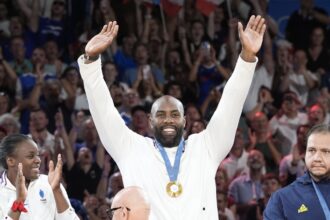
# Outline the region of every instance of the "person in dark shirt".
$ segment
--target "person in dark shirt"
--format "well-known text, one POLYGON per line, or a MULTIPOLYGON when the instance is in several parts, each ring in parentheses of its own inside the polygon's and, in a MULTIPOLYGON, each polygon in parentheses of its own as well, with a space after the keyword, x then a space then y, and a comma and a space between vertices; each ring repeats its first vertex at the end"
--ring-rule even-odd
POLYGON ((312 128, 307 135, 307 147, 305 157, 305 161, 307 169, 306 173, 288 186, 272 194, 270 199, 264 212, 264 219, 267 220, 279 219, 294 220, 298 219, 302 220, 313 219, 324 220, 329 219, 329 214, 330 198, 328 195, 330 188, 330 129, 329 125, 320 124, 312 128))
POLYGON ((329 16, 325 10, 314 5, 314 0, 300 0, 300 8, 292 13, 289 18, 286 29, 286 38, 293 44, 295 49, 306 49, 307 44, 308 46, 309 37, 312 31, 316 26, 320 26, 325 28, 329 16))

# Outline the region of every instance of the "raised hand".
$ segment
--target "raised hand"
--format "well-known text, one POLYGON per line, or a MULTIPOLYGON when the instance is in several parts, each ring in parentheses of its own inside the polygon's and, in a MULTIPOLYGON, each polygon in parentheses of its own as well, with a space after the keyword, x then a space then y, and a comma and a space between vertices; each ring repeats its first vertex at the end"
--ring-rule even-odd
POLYGON ((103 26, 103 28, 100 33, 93 37, 87 44, 85 48, 85 52, 87 56, 93 57, 97 56, 107 49, 111 44, 116 36, 117 35, 119 26, 118 26, 116 21, 110 21, 108 24, 103 26))
POLYGON ((262 44, 264 34, 266 29, 265 21, 266 20, 259 15, 256 18, 253 14, 253 16, 251 16, 245 30, 243 30, 243 26, 239 21, 238 25, 238 29, 240 41, 242 45, 242 51, 241 56, 244 60, 249 61, 254 61, 254 57, 260 49, 262 44))
POLYGON ((23 168, 22 163, 20 163, 18 164, 18 168, 17 175, 15 185, 16 185, 16 189, 17 201, 21 201, 24 202, 26 198, 27 194, 27 189, 25 183, 25 178, 23 174, 23 168))
POLYGON ((51 187, 53 191, 61 189, 60 188, 60 183, 62 175, 62 168, 63 164, 62 159, 60 154, 58 154, 57 162, 56 167, 54 167, 54 163, 52 160, 49 162, 49 166, 48 181, 51 186, 51 187))

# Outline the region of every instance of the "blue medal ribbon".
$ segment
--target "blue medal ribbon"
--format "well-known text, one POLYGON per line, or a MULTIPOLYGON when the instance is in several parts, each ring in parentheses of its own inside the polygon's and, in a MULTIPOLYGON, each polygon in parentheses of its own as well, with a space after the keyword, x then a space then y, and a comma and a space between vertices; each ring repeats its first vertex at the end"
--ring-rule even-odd
POLYGON ((314 188, 320 203, 326 218, 326 220, 330 220, 330 211, 324 198, 318 187, 315 183, 313 179, 312 181, 313 185, 314 188))
POLYGON ((175 159, 174 164, 172 167, 169 158, 165 150, 162 146, 161 144, 156 141, 156 146, 157 148, 160 152, 163 159, 164 160, 167 171, 168 174, 171 182, 175 182, 176 181, 178 176, 181 158, 183 152, 184 142, 183 138, 182 138, 177 149, 175 159))

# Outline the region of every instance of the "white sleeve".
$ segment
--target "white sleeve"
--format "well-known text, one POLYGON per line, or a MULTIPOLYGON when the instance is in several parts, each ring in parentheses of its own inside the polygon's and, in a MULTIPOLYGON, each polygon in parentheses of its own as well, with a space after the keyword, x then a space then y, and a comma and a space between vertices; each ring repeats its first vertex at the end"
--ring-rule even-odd
POLYGON ((78 61, 80 71, 84 84, 84 86, 89 105, 90 111, 97 130, 101 140, 104 146, 117 163, 125 156, 131 153, 131 149, 134 145, 135 141, 131 137, 140 137, 128 128, 125 124, 114 104, 107 86, 102 75, 101 62, 100 58, 96 61, 85 65, 83 56, 79 56, 78 61))
POLYGON ((258 59, 252 63, 246 62, 239 57, 234 70, 224 89, 222 96, 217 108, 212 117, 204 133, 207 147, 211 157, 214 158, 216 163, 219 164, 221 160, 223 160, 229 152, 233 144, 236 131, 242 111, 243 105, 246 99, 253 77, 253 76, 258 59))
POLYGON ((70 206, 67 210, 61 213, 57 213, 56 216, 56 218, 54 219, 59 220, 79 220, 79 218, 76 214, 73 208, 71 207, 70 206))

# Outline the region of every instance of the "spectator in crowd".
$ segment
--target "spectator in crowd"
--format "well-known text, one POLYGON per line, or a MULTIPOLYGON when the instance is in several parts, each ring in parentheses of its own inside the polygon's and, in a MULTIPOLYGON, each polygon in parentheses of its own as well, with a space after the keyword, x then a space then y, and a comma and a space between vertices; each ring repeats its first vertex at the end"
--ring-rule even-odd
POLYGON ((277 147, 281 148, 282 155, 286 155, 291 152, 292 148, 297 141, 296 130, 299 125, 306 124, 308 123, 308 118, 307 114, 299 110, 302 106, 300 101, 298 99, 296 93, 292 92, 286 92, 283 96, 282 101, 281 108, 276 115, 273 116, 269 123, 270 129, 274 138, 277 140, 277 147))
POLYGON ((252 206, 256 205, 258 202, 264 198, 264 193, 262 189, 262 182, 261 184, 262 176, 262 170, 265 163, 264 156, 259 150, 253 150, 249 152, 247 164, 249 168, 249 173, 238 177, 233 180, 229 186, 229 191, 228 196, 234 200, 235 204, 237 204, 237 215, 241 218, 245 219, 246 215, 250 210, 252 206))
POLYGON ((184 89, 182 84, 178 81, 168 81, 164 86, 164 92, 163 90, 164 95, 169 95, 174 97, 183 102, 185 102, 184 99, 184 89))
POLYGON ((327 114, 326 111, 321 104, 317 103, 315 104, 313 104, 308 110, 308 122, 311 127, 312 127, 319 124, 325 124, 327 123, 326 118, 327 114))
POLYGON ((329 123, 330 121, 330 110, 329 112, 330 104, 330 100, 328 99, 326 94, 322 93, 321 88, 320 90, 321 92, 317 99, 317 102, 316 103, 320 105, 325 111, 326 116, 325 119, 325 123, 329 123))
POLYGON ((279 178, 277 174, 272 173, 268 173, 264 175, 262 179, 262 183, 264 194, 264 198, 262 202, 263 204, 262 211, 263 211, 267 204, 269 199, 273 193, 280 189, 281 187, 281 183, 279 178))
POLYGON ((279 177, 283 186, 289 185, 291 183, 298 177, 302 176, 304 174, 305 170, 305 166, 304 157, 306 150, 306 137, 308 132, 311 127, 310 125, 300 125, 297 129, 297 142, 293 147, 292 152, 283 158, 281 161, 279 169, 279 177))
POLYGON ((66 182, 68 191, 71 197, 83 201, 84 195, 86 191, 90 194, 96 194, 99 182, 102 174, 102 170, 104 163, 104 150, 103 146, 99 143, 96 150, 95 161, 93 157, 92 149, 86 146, 79 148, 77 154, 77 159, 75 159, 74 154, 73 147, 71 145, 66 132, 63 126, 63 116, 58 112, 57 126, 59 127, 59 132, 60 137, 64 139, 64 150, 66 158, 66 163, 64 169, 64 178, 66 182), (81 180, 78 183, 77 179, 81 180))
POLYGON ((150 67, 146 66, 148 67, 138 68, 137 78, 132 86, 134 90, 138 91, 142 104, 149 106, 158 98, 162 95, 162 91, 158 88, 157 83, 157 81, 156 83, 154 77, 150 71, 150 67))
POLYGON ((287 72, 283 77, 281 87, 281 91, 284 92, 289 90, 297 94, 299 101, 304 105, 308 104, 309 99, 312 94, 311 92, 318 86, 319 82, 318 76, 307 69, 307 62, 308 62, 306 54, 304 50, 296 50, 293 56, 293 65, 292 69, 287 72))
MULTIPOLYGON (((115 107, 119 109, 123 103, 124 95, 125 91, 125 87, 120 82, 116 81, 110 86, 110 93, 114 101, 115 107)), ((87 101, 87 96, 86 99, 87 101)))
POLYGON ((38 155, 38 146, 30 137, 20 134, 15 134, 8 136, 2 140, 0 150, 0 157, 1 165, 7 170, 2 175, 0 181, 0 190, 2 197, 0 204, 0 219, 7 219, 32 218, 55 219, 72 219, 77 220, 78 218, 71 207, 69 201, 66 191, 60 183, 62 172, 62 159, 58 154, 56 168, 52 160, 49 163, 49 171, 48 176, 39 174, 40 159, 38 155), (28 201, 28 206, 24 205, 28 201))
POLYGON ((131 129, 135 132, 143 136, 150 137, 152 137, 153 136, 151 131, 149 125, 148 111, 147 111, 146 107, 138 105, 138 106, 133 107, 131 111, 132 118, 131 129))
POLYGON ((325 10, 316 6, 314 3, 314 0, 300 0, 300 5, 299 9, 295 10, 290 16, 286 28, 286 38, 293 44, 294 48, 299 49, 305 49, 308 44, 309 40, 309 36, 310 36, 314 27, 320 26, 325 28, 329 21, 329 16, 325 10))
POLYGON ((293 48, 292 44, 288 41, 284 39, 281 39, 276 41, 275 46, 276 44, 275 51, 275 57, 274 66, 275 64, 274 70, 274 74, 273 83, 271 89, 274 99, 274 105, 278 108, 280 107, 282 99, 283 94, 282 87, 283 80, 293 67, 292 61, 293 57, 293 48))
POLYGON ((191 134, 196 134, 202 132, 207 126, 206 122, 203 120, 196 120, 194 121, 193 122, 191 127, 191 131, 189 132, 188 130, 188 135, 189 133, 188 137, 191 134))
POLYGON ((221 162, 221 166, 226 172, 229 180, 231 180, 239 176, 239 175, 248 173, 248 166, 245 165, 247 165, 248 153, 245 149, 245 144, 243 136, 242 131, 241 129, 237 129, 235 136, 234 143, 227 158, 221 162))
POLYGON ((229 78, 230 74, 228 70, 221 65, 216 59, 215 55, 215 51, 209 42, 204 42, 196 52, 196 58, 190 71, 189 78, 189 82, 193 82, 197 81, 199 89, 198 100, 198 104, 201 105, 204 101, 209 93, 211 92, 213 88, 222 83, 229 78))
POLYGON ((46 17, 42 16, 39 12, 40 5, 40 1, 33 0, 31 6, 27 5, 26 1, 18 1, 21 9, 25 17, 29 20, 28 24, 29 28, 32 32, 37 33, 37 40, 38 46, 43 46, 47 41, 51 39, 56 41, 60 45, 64 45, 64 44, 68 45, 70 43, 69 38, 68 28, 69 24, 66 20, 66 0, 55 0, 52 2, 51 11, 50 17, 46 17))
POLYGON ((87 99, 83 100, 84 99, 78 99, 79 96, 80 98, 83 93, 83 88, 82 90, 81 80, 79 76, 79 71, 76 67, 70 66, 66 68, 65 69, 63 73, 59 78, 60 82, 62 86, 60 96, 62 100, 65 100, 65 102, 70 103, 70 108, 73 103, 76 110, 85 110, 89 108, 85 106, 87 102, 87 106, 88 106, 87 99))
POLYGON ((55 154, 55 136, 47 130, 48 120, 48 118, 46 114, 42 109, 38 109, 31 112, 30 117, 29 127, 30 135, 33 139, 38 145, 39 152, 40 156, 40 160, 42 161, 42 164, 40 168, 40 172, 44 174, 48 171, 46 166, 43 164, 47 164, 50 160, 54 160, 56 159, 55 154))
POLYGON ((124 188, 122 177, 121 173, 119 172, 115 172, 110 176, 109 181, 108 193, 107 193, 109 198, 112 199, 118 192, 124 188))
POLYGON ((18 76, 22 75, 23 73, 27 73, 32 71, 33 70, 33 66, 31 60, 26 58, 26 48, 24 40, 22 37, 18 36, 19 37, 15 37, 11 38, 10 45, 10 54, 11 52, 13 58, 12 59, 10 63, 10 64, 18 76))
POLYGON ((216 173, 215 179, 216 185, 216 189, 222 191, 228 191, 228 186, 230 182, 230 178, 229 180, 226 170, 219 166, 216 173))
POLYGON ((48 72, 52 73, 59 79, 66 68, 67 66, 60 58, 60 53, 58 45, 56 41, 57 40, 51 39, 49 40, 47 40, 43 46, 43 47, 45 51, 47 60, 45 65, 45 69, 47 73, 48 72))
POLYGON ((135 35, 134 34, 124 35, 122 42, 122 46, 123 47, 119 48, 116 38, 111 45, 111 51, 113 55, 113 58, 114 62, 118 68, 119 75, 119 79, 122 80, 126 71, 127 70, 131 68, 135 68, 137 64, 133 57, 133 49, 135 44, 137 40, 135 35))
POLYGON ((32 102, 30 101, 39 100, 33 97, 36 89, 40 87, 44 79, 48 75, 45 71, 44 66, 45 68, 46 57, 44 49, 40 48, 34 48, 31 59, 33 66, 32 72, 26 72, 22 73, 17 82, 16 91, 18 106, 18 110, 21 114, 20 113, 21 133, 28 133, 28 127, 30 110, 34 108, 39 108, 32 102))
POLYGON ((325 40, 325 30, 321 27, 314 27, 312 31, 310 37, 309 45, 306 51, 308 61, 307 65, 307 69, 308 69, 313 72, 322 75, 324 74, 328 71, 330 67, 328 61, 329 56, 329 52, 326 47, 325 40))
POLYGON ((15 99, 15 88, 17 80, 17 75, 16 73, 8 62, 4 58, 2 53, 2 49, 0 47, 0 91, 7 93, 10 103, 13 104, 13 102, 15 99))
POLYGON ((10 18, 10 22, 9 26, 10 36, 3 40, 1 44, 4 51, 4 57, 10 61, 14 60, 13 59, 13 55, 10 48, 11 40, 17 37, 19 37, 23 39, 25 48, 24 49, 26 57, 26 58, 30 58, 33 50, 35 48, 36 44, 35 39, 36 35, 28 29, 27 29, 22 17, 15 15, 10 18))
POLYGON ((126 90, 124 90, 123 95, 122 104, 118 107, 118 111, 119 111, 126 124, 126 125, 130 126, 132 121, 131 115, 131 111, 133 107, 141 104, 141 102, 139 94, 136 90, 129 88, 126 90))
POLYGON ((185 113, 186 120, 185 131, 187 132, 191 130, 193 122, 197 120, 202 120, 203 118, 202 114, 198 106, 192 103, 188 103, 186 106, 185 113))
POLYGON ((146 68, 147 72, 153 76, 156 84, 160 89, 162 89, 165 81, 163 72, 156 66, 149 62, 149 53, 147 49, 147 45, 139 42, 138 42, 134 45, 133 52, 135 61, 137 65, 136 67, 129 69, 126 70, 123 77, 123 81, 129 85, 130 86, 132 86, 137 79, 138 77, 138 73, 146 68))
MULTIPOLYGON (((217 166, 229 151, 233 141, 233 137, 239 120, 241 110, 250 82, 251 82, 256 60, 255 56, 262 43, 262 38, 266 28, 263 18, 251 16, 246 29, 239 23, 239 33, 243 49, 238 60, 237 67, 232 74, 231 81, 226 84, 225 90, 218 108, 204 132, 191 136, 187 141, 186 152, 193 153, 192 148, 199 157, 194 157, 194 163, 189 159, 185 162, 189 170, 193 170, 198 175, 205 173, 204 166, 214 169, 214 173, 207 172, 206 181, 214 186, 199 194, 204 197, 206 193, 213 202, 205 202, 205 206, 211 206, 203 210, 191 209, 185 211, 180 208, 180 213, 171 211, 169 206, 166 212, 162 211, 165 203, 160 206, 159 202, 174 197, 180 196, 182 188, 186 189, 186 194, 181 194, 182 202, 188 199, 188 195, 197 188, 203 188, 198 186, 201 182, 195 181, 188 185, 184 177, 182 185, 176 182, 177 177, 170 178, 170 183, 167 182, 168 177, 158 171, 164 169, 164 164, 156 161, 155 146, 161 150, 169 149, 172 153, 170 157, 173 158, 176 146, 180 146, 178 152, 182 153, 183 143, 183 129, 185 122, 182 103, 170 96, 164 96, 156 100, 152 106, 150 122, 156 138, 156 143, 151 140, 130 131, 125 125, 113 104, 111 97, 107 91, 107 86, 102 78, 101 62, 98 56, 110 45, 119 30, 115 22, 111 22, 103 27, 102 31, 88 42, 85 49, 86 54, 78 59, 91 111, 102 140, 113 158, 118 162, 124 179, 124 183, 142 185, 150 193, 157 193, 157 197, 151 197, 151 204, 155 211, 151 210, 152 218, 170 218, 174 215, 181 215, 185 218, 194 218, 202 215, 206 218, 217 218, 215 199, 215 188, 214 177, 217 166), (159 176, 162 180, 162 185, 149 180, 159 178, 140 178, 133 177, 142 170, 150 176, 159 176), (241 71, 247 71, 244 75, 248 79, 240 81, 240 88, 235 87, 235 80, 239 79, 237 74, 241 71), (231 117, 225 117, 226 108, 230 113, 231 117), (117 126, 107 126, 109 121, 113 122, 117 126), (139 162, 131 160, 132 153, 139 162), (138 159, 142 151, 144 160, 138 159), (148 151, 152 157, 144 157, 148 151), (246 68, 240 69, 241 65, 246 65, 246 68), (133 148, 134 144, 138 144, 138 148, 133 148), (196 164, 196 158, 202 162, 196 164), (104 39, 100 45, 99 38, 104 39), (205 161, 203 155, 210 159, 205 161), (217 137, 220 131, 222 138, 217 137), (198 149, 190 146, 200 146, 198 149), (124 165, 129 169, 122 169, 124 165), (218 148, 219 143, 223 148, 218 148), (127 164, 127 159, 132 166, 127 164), (208 161, 212 164, 204 162, 208 161), (201 168, 200 164, 204 164, 201 168), (165 189, 167 184, 167 192, 165 189)), ((196 200, 188 200, 194 207, 196 200)), ((165 160, 169 161, 167 155, 165 160)), ((196 179, 200 179, 197 175, 196 179)))
POLYGON ((330 129, 328 125, 321 124, 314 127, 310 130, 307 136, 307 147, 305 155, 305 160, 307 171, 304 175, 295 180, 292 184, 274 193, 271 197, 265 210, 264 215, 264 220, 283 219, 293 220, 296 219, 309 219, 313 218, 318 219, 327 219, 329 215, 329 210, 327 205, 330 201, 326 195, 330 188, 329 179, 330 168, 329 161, 330 148, 329 141, 330 129))
POLYGON ((14 134, 18 134, 20 131, 20 126, 21 126, 18 120, 13 114, 9 113, 6 113, 0 116, 0 126, 4 128, 7 134, 7 135, 14 134))
POLYGON ((71 115, 72 114, 75 102, 75 96, 68 97, 65 99, 61 98, 62 85, 59 80, 52 77, 48 78, 38 74, 37 79, 36 85, 33 89, 29 98, 29 104, 30 108, 35 109, 42 108, 45 112, 49 120, 48 125, 48 129, 50 132, 54 132, 56 128, 54 115, 58 112, 62 112, 64 119, 64 125, 67 130, 70 130, 72 126, 71 115))
POLYGON ((118 77, 118 72, 115 64, 109 61, 105 63, 104 63, 102 67, 102 71, 104 78, 105 81, 108 87, 110 88, 111 85, 116 81, 117 81, 118 77))
POLYGON ((1 116, 9 112, 11 110, 10 106, 11 108, 10 101, 11 101, 7 93, 5 92, 0 92, 0 116, 1 116))
POLYGON ((269 121, 266 115, 262 112, 258 112, 251 118, 250 142, 249 150, 256 149, 261 152, 264 156, 266 165, 266 172, 272 172, 276 173, 282 157, 282 150, 279 145, 276 144, 276 140, 273 140, 273 138, 269 128, 269 121))
POLYGON ((227 206, 228 202, 227 201, 227 193, 223 191, 218 191, 217 189, 217 201, 218 209, 219 219, 234 220, 235 220, 235 217, 233 213, 227 206))

